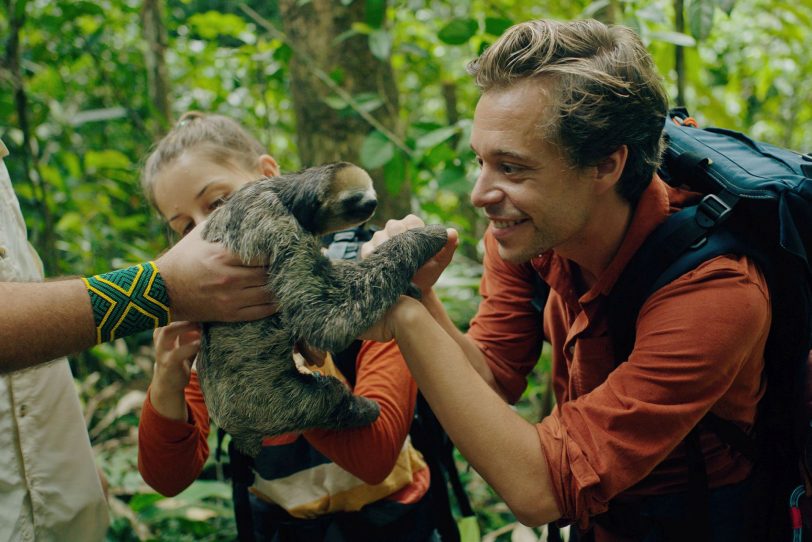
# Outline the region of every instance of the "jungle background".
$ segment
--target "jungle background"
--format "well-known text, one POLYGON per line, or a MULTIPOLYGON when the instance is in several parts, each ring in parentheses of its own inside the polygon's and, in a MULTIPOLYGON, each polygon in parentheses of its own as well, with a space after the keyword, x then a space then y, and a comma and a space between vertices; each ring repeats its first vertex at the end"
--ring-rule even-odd
MULTIPOLYGON (((415 212, 429 221, 456 227, 462 234, 461 247, 438 288, 458 325, 464 328, 476 308, 481 236, 485 223, 466 198, 478 171, 468 140, 477 93, 464 66, 513 23, 539 17, 566 19, 590 17, 631 26, 643 37, 665 79, 673 104, 687 106, 702 123, 746 131, 755 138, 803 152, 812 151, 812 3, 771 0, 435 0, 294 0, 231 2, 220 0, 1 0, 0 15, 0 136, 12 152, 7 162, 28 225, 30 240, 41 254, 47 276, 88 275, 151 259, 169 245, 166 228, 148 208, 138 186, 139 166, 152 145, 185 110, 219 112, 237 119, 254 132, 287 171, 336 159, 355 161, 372 171, 383 203, 377 221, 415 212)), ((135 464, 138 413, 152 372, 151 334, 145 333, 91 349, 70 359, 93 447, 110 484, 111 540, 232 540, 235 534, 228 481, 222 479, 222 467, 212 457, 202 478, 176 498, 161 498, 142 482, 135 464)), ((540 540, 544 533, 520 526, 492 490, 458 457, 459 466, 485 540, 540 540)), ((546 383, 549 362, 544 354, 517 409, 533 422, 549 410, 552 403, 546 383)))

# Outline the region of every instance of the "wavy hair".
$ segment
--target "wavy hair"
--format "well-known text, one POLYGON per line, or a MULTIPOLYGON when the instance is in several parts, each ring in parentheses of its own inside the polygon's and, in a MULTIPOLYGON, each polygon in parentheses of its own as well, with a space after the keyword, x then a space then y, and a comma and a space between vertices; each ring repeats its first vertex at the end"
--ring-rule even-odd
POLYGON ((629 150, 627 161, 617 187, 618 193, 633 204, 649 184, 660 162, 664 148, 663 127, 668 109, 668 99, 653 61, 639 37, 630 29, 620 26, 609 26, 594 20, 563 22, 548 20, 534 20, 512 26, 480 56, 469 63, 467 69, 483 92, 503 89, 529 77, 553 83, 546 87, 550 113, 540 129, 541 136, 559 147, 572 165, 579 167, 594 166, 624 144, 629 150))

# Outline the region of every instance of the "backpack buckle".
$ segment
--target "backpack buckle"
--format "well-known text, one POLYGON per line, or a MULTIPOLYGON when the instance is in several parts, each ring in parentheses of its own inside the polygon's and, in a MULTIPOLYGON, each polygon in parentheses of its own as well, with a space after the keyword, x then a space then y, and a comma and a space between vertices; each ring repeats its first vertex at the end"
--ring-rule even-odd
POLYGON ((725 220, 733 208, 718 196, 714 194, 708 194, 702 199, 697 208, 695 220, 703 228, 709 229, 725 220))

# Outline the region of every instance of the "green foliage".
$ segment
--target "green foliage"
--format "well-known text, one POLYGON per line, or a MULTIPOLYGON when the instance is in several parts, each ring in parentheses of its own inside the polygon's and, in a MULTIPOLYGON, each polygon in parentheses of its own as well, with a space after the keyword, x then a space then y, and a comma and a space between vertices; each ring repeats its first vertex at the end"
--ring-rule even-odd
MULTIPOLYGON (((477 307, 479 234, 483 220, 466 202, 478 168, 468 142, 477 94, 464 66, 514 22, 544 16, 565 19, 600 15, 616 3, 620 21, 638 31, 654 56, 672 96, 676 94, 675 45, 686 48, 686 104, 703 125, 714 124, 748 132, 757 138, 806 152, 812 149, 812 15, 810 4, 760 0, 688 0, 685 11, 687 34, 674 31, 674 4, 666 0, 587 1, 452 0, 364 0, 367 15, 342 36, 364 34, 375 57, 392 63, 400 96, 398 142, 371 127, 361 149, 362 166, 382 169, 388 191, 395 194, 407 179, 413 187, 413 201, 427 221, 458 227, 463 245, 438 288, 455 322, 464 329, 477 307)), ((8 163, 31 236, 51 274, 87 275, 150 259, 167 246, 166 229, 148 208, 140 192, 137 170, 163 126, 149 97, 140 1, 126 0, 27 2, 10 2, 25 19, 20 35, 22 78, 26 107, 20 110, 14 91, 0 92, 0 135, 13 153, 8 163), (30 140, 28 161, 23 145, 25 119, 30 140)), ((259 137, 286 170, 298 168, 288 75, 291 47, 256 25, 235 3, 213 0, 168 0, 164 18, 168 35, 166 58, 172 111, 176 117, 189 110, 215 111, 236 118, 259 137)), ((91 438, 111 485, 114 520, 110 540, 227 540, 234 536, 227 489, 207 467, 208 478, 172 500, 159 497, 144 485, 137 473, 134 448, 138 409, 152 371, 149 333, 92 349, 71 360, 86 411, 91 438)), ((509 539, 515 520, 491 489, 471 471, 465 475, 484 533, 499 533, 492 538, 509 539)), ((517 409, 531 421, 549 409, 549 359, 542 358, 517 409)), ((327 99, 327 104, 349 116, 390 106, 382 95, 366 94, 352 97, 352 104, 337 95, 327 99)), ((262 17, 281 27, 276 2, 249 2, 262 17)), ((6 61, 0 73, 2 87, 12 90, 6 61)), ((10 14, 0 11, 0 28, 10 29, 10 14)), ((329 75, 338 83, 348 75, 336 71, 329 75)))

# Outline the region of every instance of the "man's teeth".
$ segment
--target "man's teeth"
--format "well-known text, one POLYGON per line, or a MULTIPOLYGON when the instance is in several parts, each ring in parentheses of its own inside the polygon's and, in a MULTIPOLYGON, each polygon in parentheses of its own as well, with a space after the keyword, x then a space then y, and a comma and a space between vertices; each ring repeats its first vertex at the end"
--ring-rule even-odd
POLYGON ((496 229, 501 229, 513 226, 520 224, 523 220, 509 221, 497 221, 495 220, 491 222, 496 229))

